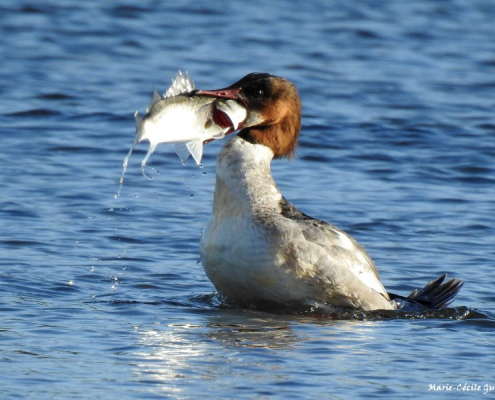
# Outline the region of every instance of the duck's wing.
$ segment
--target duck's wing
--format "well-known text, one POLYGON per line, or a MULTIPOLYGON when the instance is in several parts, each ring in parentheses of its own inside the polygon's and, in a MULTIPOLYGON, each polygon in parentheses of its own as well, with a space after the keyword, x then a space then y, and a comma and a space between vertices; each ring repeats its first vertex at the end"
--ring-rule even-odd
MULTIPOLYGON (((323 249, 327 256, 325 258, 330 266, 340 265, 341 269, 340 273, 343 275, 350 272, 349 282, 354 281, 357 277, 358 283, 356 286, 356 291, 361 290, 362 284, 378 294, 388 302, 390 299, 388 294, 380 280, 378 272, 371 258, 355 239, 344 232, 332 225, 309 216, 301 212, 291 204, 283 197, 280 205, 281 209, 281 213, 284 217, 296 222, 304 237, 307 241, 318 246, 323 249)), ((323 268, 326 266, 319 266, 323 268)))

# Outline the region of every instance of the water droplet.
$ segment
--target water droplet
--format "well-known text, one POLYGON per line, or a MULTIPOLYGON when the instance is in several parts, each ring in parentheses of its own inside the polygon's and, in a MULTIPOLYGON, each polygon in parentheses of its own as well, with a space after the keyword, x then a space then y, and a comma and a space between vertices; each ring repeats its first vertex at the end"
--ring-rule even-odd
POLYGON ((126 157, 125 158, 124 157, 122 174, 119 180, 119 187, 117 192, 114 196, 114 198, 119 198, 122 190, 124 179, 125 174, 128 166, 128 162, 134 148, 138 142, 134 142, 126 157))
POLYGON ((201 175, 205 176, 208 174, 204 171, 200 173, 202 174, 201 175))
MULTIPOLYGON (((142 175, 148 179, 149 180, 153 180, 153 177, 151 175, 147 175, 146 172, 146 166, 145 162, 142 162, 141 165, 141 169, 142 175)), ((149 168, 152 170, 153 170, 153 168, 149 168)))
POLYGON ((190 198, 194 197, 194 194, 190 194, 189 198, 190 196, 190 198))

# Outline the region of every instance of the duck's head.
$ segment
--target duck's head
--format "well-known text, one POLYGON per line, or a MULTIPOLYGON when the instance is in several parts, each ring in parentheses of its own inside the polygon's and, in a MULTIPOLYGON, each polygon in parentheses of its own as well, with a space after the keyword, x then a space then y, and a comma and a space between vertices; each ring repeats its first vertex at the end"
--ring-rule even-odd
POLYGON ((246 108, 247 114, 246 120, 240 125, 241 131, 239 135, 250 142, 265 145, 273 151, 275 158, 290 157, 294 154, 301 126, 301 102, 296 87, 289 81, 283 78, 264 73, 250 73, 235 83, 223 89, 215 90, 198 90, 197 94, 209 95, 222 98, 232 99, 239 102, 246 108))

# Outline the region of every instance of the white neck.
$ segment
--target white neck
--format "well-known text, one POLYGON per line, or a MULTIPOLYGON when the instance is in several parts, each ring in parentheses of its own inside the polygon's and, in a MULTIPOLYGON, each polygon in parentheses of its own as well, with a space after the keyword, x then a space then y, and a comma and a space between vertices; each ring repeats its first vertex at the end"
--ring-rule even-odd
POLYGON ((272 211, 278 209, 282 196, 271 175, 270 164, 274 155, 271 149, 261 144, 253 144, 236 135, 227 142, 217 158, 216 183, 214 202, 214 213, 237 212, 248 209, 252 212, 272 211))

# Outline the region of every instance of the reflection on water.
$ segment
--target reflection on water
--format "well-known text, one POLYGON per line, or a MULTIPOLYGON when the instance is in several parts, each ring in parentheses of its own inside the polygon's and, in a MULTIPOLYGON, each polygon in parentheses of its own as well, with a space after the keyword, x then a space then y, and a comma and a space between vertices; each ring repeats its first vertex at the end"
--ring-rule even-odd
POLYGON ((495 237, 495 147, 494 143, 495 7, 493 0, 384 2, 293 2, 252 0, 248 2, 132 2, 3 0, 0 4, 0 114, 1 180, 0 295, 2 359, 0 398, 143 398, 169 396, 188 398, 246 398, 417 397, 427 394, 428 384, 492 383, 495 319, 492 274, 495 237), (345 321, 317 315, 285 315, 227 308, 200 299, 214 290, 198 261, 198 238, 210 214, 215 180, 215 158, 224 142, 206 145, 203 170, 192 163, 183 166, 167 145, 160 149, 150 166, 156 168, 153 182, 142 178, 138 159, 130 160, 126 190, 114 199, 123 159, 135 134, 134 111, 147 102, 154 86, 163 87, 180 67, 188 70, 201 88, 226 86, 253 70, 291 78, 297 86, 303 102, 303 126, 297 158, 273 163, 273 174, 284 195, 304 212, 337 225, 361 241, 377 264, 386 288, 403 295, 445 272, 466 282, 452 309, 440 313, 410 314, 357 313, 337 316, 345 321))
POLYGON ((291 358, 302 364, 307 363, 306 357, 314 358, 321 374, 328 374, 334 363, 343 363, 351 357, 366 354, 366 348, 380 339, 374 331, 375 321, 339 321, 317 318, 289 318, 252 311, 241 310, 233 311, 223 310, 207 315, 204 319, 204 324, 175 323, 164 325, 157 325, 152 329, 139 331, 141 350, 135 354, 138 358, 134 372, 138 380, 157 384, 157 392, 178 394, 191 382, 201 380, 215 382, 229 377, 239 381, 266 381, 265 368, 273 372, 280 382, 284 382, 287 378, 280 355, 291 358), (302 346, 307 349, 299 355, 302 346))
MULTIPOLYGON (((397 354, 390 350, 392 344, 400 340, 407 349, 408 338, 415 330, 429 332, 439 319, 444 319, 446 332, 439 337, 424 334, 424 352, 429 353, 428 346, 446 348, 448 340, 445 333, 451 330, 453 321, 461 319, 476 329, 493 329, 494 319, 478 312, 462 307, 424 314, 408 315, 404 313, 397 315, 362 313, 346 320, 338 320, 315 314, 310 316, 279 315, 250 310, 212 309, 201 309, 194 323, 171 323, 166 319, 150 328, 138 328, 140 350, 135 353, 137 360, 132 372, 138 381, 153 385, 155 393, 202 395, 206 393, 195 392, 195 386, 207 391, 214 389, 214 394, 229 396, 227 387, 234 385, 250 394, 265 395, 272 393, 273 388, 294 384, 293 375, 301 376, 296 385, 322 385, 321 379, 339 376, 342 387, 364 387, 382 375, 371 364, 391 369, 394 362, 406 358, 413 362, 416 358, 415 354, 406 355, 402 349, 397 354), (391 319, 421 319, 425 325, 396 325, 394 331, 384 324, 391 319), (374 359, 373 363, 362 364, 368 358, 374 359), (221 386, 225 384, 225 394, 221 386)), ((405 381, 411 384, 419 377, 412 373, 405 381)), ((380 379, 395 379, 391 375, 380 379)), ((203 300, 207 300, 212 296, 205 296, 203 300)))
MULTIPOLYGON (((196 364, 196 361, 204 356, 206 350, 193 341, 187 339, 188 335, 177 330, 150 330, 148 331, 140 332, 140 347, 145 350, 136 353, 139 359, 137 363, 135 373, 140 381, 153 381, 160 385, 160 389, 168 393, 180 393, 181 389, 174 384, 175 381, 183 378, 190 374, 191 367, 196 364)), ((183 326, 181 330, 194 329, 199 328, 192 326, 183 326)))
POLYGON ((258 365, 259 361, 243 361, 225 350, 235 347, 263 350, 280 349, 289 349, 299 341, 287 321, 279 320, 254 313, 248 317, 241 311, 237 315, 224 312, 207 316, 204 325, 190 324, 186 323, 180 324, 157 325, 155 329, 139 331, 142 351, 136 353, 139 359, 136 372, 141 379, 158 381, 161 390, 168 391, 181 392, 177 382, 183 383, 189 379, 216 380, 220 375, 228 376, 232 374, 233 364, 240 362, 244 365, 245 371, 235 368, 237 377, 251 374, 252 369, 251 362, 258 365))
POLYGON ((296 340, 289 325, 272 325, 264 323, 265 322, 259 319, 259 325, 252 325, 229 323, 224 324, 218 323, 212 324, 208 326, 211 332, 207 334, 208 337, 229 346, 238 346, 243 347, 279 349, 289 347, 296 340))

